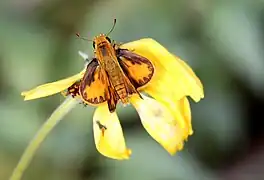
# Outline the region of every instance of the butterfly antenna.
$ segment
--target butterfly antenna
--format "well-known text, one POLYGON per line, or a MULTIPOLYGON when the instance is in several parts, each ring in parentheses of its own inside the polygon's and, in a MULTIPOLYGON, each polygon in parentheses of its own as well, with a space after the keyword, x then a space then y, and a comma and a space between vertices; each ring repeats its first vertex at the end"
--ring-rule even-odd
POLYGON ((116 24, 116 19, 114 19, 113 25, 111 29, 109 31, 106 36, 107 36, 113 31, 116 24))
POLYGON ((76 33, 75 35, 80 39, 87 41, 94 41, 87 38, 81 36, 80 33, 76 33))

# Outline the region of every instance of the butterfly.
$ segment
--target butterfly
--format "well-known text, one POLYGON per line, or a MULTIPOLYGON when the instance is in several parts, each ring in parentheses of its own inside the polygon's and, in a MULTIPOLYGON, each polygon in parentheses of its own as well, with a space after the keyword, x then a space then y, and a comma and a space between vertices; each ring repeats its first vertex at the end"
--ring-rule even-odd
POLYGON ((101 34, 93 39, 93 44, 95 56, 88 64, 84 75, 79 84, 79 93, 83 100, 86 104, 95 105, 99 105, 103 103, 107 102, 108 106, 110 112, 114 112, 117 104, 119 100, 124 104, 129 104, 129 97, 134 94, 138 94, 140 96, 139 92, 140 88, 147 84, 151 79, 154 73, 154 67, 152 63, 146 58, 135 53, 127 49, 121 49, 116 43, 111 43, 111 39, 105 34, 101 34))

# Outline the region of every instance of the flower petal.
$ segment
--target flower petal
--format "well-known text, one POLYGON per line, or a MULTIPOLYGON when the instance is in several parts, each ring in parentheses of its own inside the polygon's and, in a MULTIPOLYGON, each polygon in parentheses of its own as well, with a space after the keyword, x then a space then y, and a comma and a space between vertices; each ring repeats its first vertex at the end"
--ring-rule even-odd
POLYGON ((94 137, 97 150, 103 155, 110 158, 122 160, 123 159, 129 159, 130 153, 131 155, 131 150, 126 148, 126 146, 121 126, 118 118, 116 112, 111 113, 109 112, 107 104, 103 104, 97 108, 94 114, 93 121, 93 123, 94 137))
MULTIPOLYGON (((136 96, 132 96, 130 100, 135 107, 141 119, 142 123, 144 127, 151 136, 160 144, 172 155, 176 153, 176 151, 183 149, 183 142, 188 134, 187 130, 188 126, 184 126, 187 128, 181 128, 178 123, 174 115, 166 105, 156 100, 142 95, 143 99, 141 99, 136 96)), ((181 107, 175 107, 175 111, 179 114, 183 113, 181 107)))
POLYGON ((187 97, 184 97, 179 100, 175 100, 169 96, 163 95, 161 94, 157 91, 149 91, 147 90, 146 92, 158 101, 163 103, 173 114, 175 119, 180 127, 184 129, 188 132, 186 136, 194 134, 193 133, 191 122, 191 114, 190 105, 188 100, 187 97))
POLYGON ((203 87, 199 79, 188 65, 183 61, 177 57, 170 53, 162 46, 155 40, 148 38, 128 43, 122 45, 121 48, 128 49, 146 58, 151 61, 154 65, 155 69, 154 75, 148 85, 142 90, 147 92, 151 94, 152 91, 157 91, 162 94, 165 94, 177 101, 178 100, 185 96, 190 96, 197 102, 204 97, 203 87))
POLYGON ((76 82, 82 78, 85 71, 85 68, 84 70, 77 74, 73 76, 69 77, 65 79, 54 82, 41 85, 31 90, 22 92, 21 95, 25 97, 24 100, 30 100, 44 97, 52 95, 60 92, 66 89, 76 82))

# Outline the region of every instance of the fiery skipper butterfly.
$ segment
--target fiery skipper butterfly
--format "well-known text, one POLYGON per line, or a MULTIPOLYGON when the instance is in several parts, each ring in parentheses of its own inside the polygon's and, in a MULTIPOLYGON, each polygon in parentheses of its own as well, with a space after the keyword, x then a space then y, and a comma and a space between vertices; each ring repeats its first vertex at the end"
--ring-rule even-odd
POLYGON ((152 63, 146 58, 139 55, 131 51, 126 49, 122 49, 116 44, 111 42, 111 40, 108 36, 113 29, 116 23, 116 19, 112 28, 107 35, 101 34, 93 39, 93 44, 95 56, 90 62, 87 66, 86 71, 84 75, 79 84, 79 93, 85 103, 93 105, 98 105, 102 103, 107 102, 108 106, 110 112, 114 112, 117 104, 119 100, 124 104, 130 103, 128 97, 133 94, 137 94, 140 96, 138 89, 143 86, 147 84, 151 79, 154 73, 154 67, 152 63))

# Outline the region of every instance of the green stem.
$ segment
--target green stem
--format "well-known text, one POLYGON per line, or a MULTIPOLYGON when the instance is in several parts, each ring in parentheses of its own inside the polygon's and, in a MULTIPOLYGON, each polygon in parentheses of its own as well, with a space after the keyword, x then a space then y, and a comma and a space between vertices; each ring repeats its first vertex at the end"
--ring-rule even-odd
POLYGON ((19 162, 13 172, 10 178, 10 180, 20 180, 25 170, 31 162, 36 151, 49 133, 56 125, 71 109, 75 107, 76 104, 78 104, 78 101, 70 97, 67 97, 64 101, 52 114, 45 123, 44 123, 35 136, 31 141, 24 152, 19 162))

